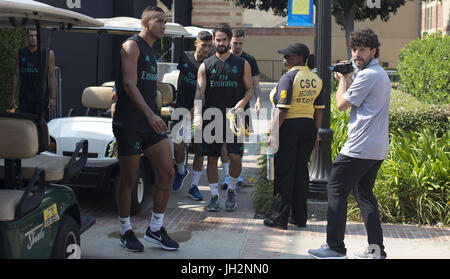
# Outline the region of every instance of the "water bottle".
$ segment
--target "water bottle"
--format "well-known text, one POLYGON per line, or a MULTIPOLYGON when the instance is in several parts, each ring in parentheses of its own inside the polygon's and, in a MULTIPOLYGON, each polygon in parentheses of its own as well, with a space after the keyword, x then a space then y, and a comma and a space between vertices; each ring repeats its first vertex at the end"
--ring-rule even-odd
POLYGON ((275 153, 273 151, 270 147, 268 147, 266 156, 267 160, 267 178, 269 181, 273 181, 274 179, 275 174, 274 157, 275 153))

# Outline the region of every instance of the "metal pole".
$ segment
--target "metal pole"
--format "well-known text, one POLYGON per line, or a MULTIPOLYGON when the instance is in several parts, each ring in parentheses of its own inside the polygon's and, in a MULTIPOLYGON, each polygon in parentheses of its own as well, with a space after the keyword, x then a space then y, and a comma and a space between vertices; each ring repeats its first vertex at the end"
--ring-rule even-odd
POLYGON ((333 137, 333 132, 330 128, 330 103, 331 85, 330 72, 328 68, 331 62, 331 4, 329 0, 316 1, 318 26, 317 39, 317 64, 318 74, 323 82, 323 89, 325 96, 325 107, 323 117, 322 127, 319 131, 319 149, 314 149, 313 152, 310 165, 310 180, 309 197, 314 199, 327 200, 327 190, 326 186, 331 170, 332 161, 331 156, 331 144, 333 137))

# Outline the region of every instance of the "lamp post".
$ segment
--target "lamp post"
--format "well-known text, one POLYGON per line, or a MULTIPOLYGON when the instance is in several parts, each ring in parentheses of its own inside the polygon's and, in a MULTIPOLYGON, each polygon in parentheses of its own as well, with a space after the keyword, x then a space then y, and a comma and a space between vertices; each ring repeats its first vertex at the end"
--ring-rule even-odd
POLYGON ((309 198, 323 200, 327 200, 327 182, 331 172, 332 161, 331 154, 331 144, 333 137, 333 130, 330 129, 330 104, 331 86, 330 71, 328 67, 331 62, 331 5, 330 0, 320 0, 315 2, 317 12, 316 20, 318 23, 316 38, 317 45, 316 50, 318 76, 323 80, 323 89, 325 96, 325 107, 323 117, 322 128, 319 129, 319 148, 313 150, 310 165, 310 177, 309 198))

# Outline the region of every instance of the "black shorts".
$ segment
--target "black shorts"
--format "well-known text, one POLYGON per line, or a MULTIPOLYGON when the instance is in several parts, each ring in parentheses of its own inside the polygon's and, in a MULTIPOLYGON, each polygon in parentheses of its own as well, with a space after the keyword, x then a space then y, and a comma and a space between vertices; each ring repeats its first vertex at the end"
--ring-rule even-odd
POLYGON ((152 130, 147 133, 143 133, 133 130, 122 127, 121 126, 113 125, 113 132, 116 138, 118 150, 118 156, 123 156, 138 155, 142 154, 144 150, 163 140, 167 138, 166 132, 158 134, 152 130))
MULTIPOLYGON (((207 144, 209 143, 202 142, 200 145, 200 152, 199 150, 200 156, 220 157, 221 155, 221 151, 222 145, 225 143, 213 143, 207 144)), ((243 143, 238 143, 234 142, 236 143, 226 143, 227 150, 228 154, 237 154, 243 157, 244 147, 243 143)))

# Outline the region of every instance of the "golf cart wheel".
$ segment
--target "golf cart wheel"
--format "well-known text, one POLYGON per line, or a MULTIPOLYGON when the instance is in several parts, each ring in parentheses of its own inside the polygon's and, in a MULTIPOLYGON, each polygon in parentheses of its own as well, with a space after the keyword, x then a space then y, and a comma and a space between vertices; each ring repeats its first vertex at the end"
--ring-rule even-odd
MULTIPOLYGON (((139 213, 139 212, 142 208, 144 204, 145 198, 149 189, 149 187, 147 187, 147 181, 144 170, 141 166, 139 173, 138 178, 136 182, 133 186, 131 197, 130 211, 130 215, 135 215, 139 213)), ((116 173, 115 183, 114 196, 114 200, 117 201, 117 188, 119 184, 120 178, 120 172, 116 173)))
POLYGON ((80 247, 80 234, 78 225, 76 221, 69 215, 64 215, 61 220, 59 226, 57 235, 55 239, 53 249, 52 258, 59 259, 80 258, 81 254, 80 247))

